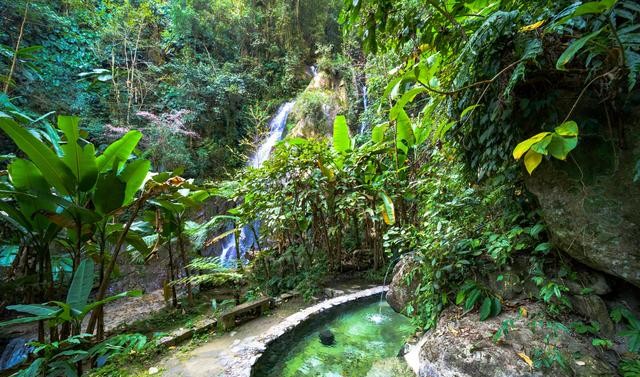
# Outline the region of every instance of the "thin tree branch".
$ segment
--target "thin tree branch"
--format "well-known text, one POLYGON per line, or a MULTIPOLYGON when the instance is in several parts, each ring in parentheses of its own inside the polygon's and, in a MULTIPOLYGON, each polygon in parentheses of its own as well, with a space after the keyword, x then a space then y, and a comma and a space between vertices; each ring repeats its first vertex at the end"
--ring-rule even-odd
POLYGON ((22 22, 19 31, 19 33, 15 48, 9 73, 5 83, 4 90, 4 94, 8 93, 9 88, 12 77, 14 73, 21 42, 22 40, 24 29, 26 22, 28 14, 28 10, 30 3, 26 2, 25 8, 22 22))

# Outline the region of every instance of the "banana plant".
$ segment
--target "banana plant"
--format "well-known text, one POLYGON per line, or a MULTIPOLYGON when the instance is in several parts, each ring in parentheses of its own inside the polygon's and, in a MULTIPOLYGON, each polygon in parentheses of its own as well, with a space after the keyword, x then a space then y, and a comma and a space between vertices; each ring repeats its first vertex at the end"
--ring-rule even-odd
MULTIPOLYGON (((150 203, 162 212, 163 226, 162 225, 171 253, 171 244, 174 237, 175 237, 186 279, 186 286, 188 299, 191 303, 193 301, 190 276, 189 259, 185 245, 186 239, 186 227, 188 219, 187 215, 190 210, 201 207, 206 199, 210 197, 209 191, 205 190, 189 181, 187 181, 178 188, 165 193, 150 201, 150 203)), ((170 256, 170 268, 173 268, 172 254, 170 256)))
POLYGON ((89 298, 95 278, 95 269, 94 262, 90 259, 84 259, 78 267, 70 285, 65 301, 52 301, 41 304, 13 305, 7 307, 7 309, 32 315, 3 322, 0 322, 0 328, 12 325, 42 321, 46 321, 50 328, 63 327, 60 333, 62 339, 80 334, 82 322, 87 315, 98 306, 126 297, 141 297, 142 291, 128 291, 97 301, 89 303, 89 298), (67 324, 70 331, 66 333, 67 324))
MULTIPOLYGON (((100 154, 96 154, 94 145, 85 140, 77 117, 58 116, 58 128, 63 137, 53 143, 46 143, 5 113, 0 112, 0 129, 10 137, 27 158, 15 159, 9 164, 6 181, 0 183, 0 216, 21 233, 25 249, 36 252, 39 290, 43 293, 45 284, 51 286, 51 263, 50 246, 55 239, 71 254, 73 262, 73 271, 77 271, 81 258, 91 252, 90 247, 98 237, 101 286, 106 286, 114 267, 114 262, 124 242, 133 238, 127 236, 142 202, 135 206, 133 216, 129 216, 113 243, 113 254, 106 270, 107 250, 107 224, 111 223, 136 201, 136 195, 148 179, 150 161, 142 159, 131 159, 132 153, 143 135, 137 131, 131 131, 112 143, 100 154)), ((106 288, 99 291, 99 296, 103 296, 106 288)), ((40 299, 45 300, 47 295, 41 293, 40 299)))

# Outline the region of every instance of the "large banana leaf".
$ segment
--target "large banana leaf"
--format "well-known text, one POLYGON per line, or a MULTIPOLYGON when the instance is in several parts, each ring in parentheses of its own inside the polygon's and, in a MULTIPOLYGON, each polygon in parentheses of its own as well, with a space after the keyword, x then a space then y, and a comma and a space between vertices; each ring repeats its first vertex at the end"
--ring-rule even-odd
POLYGON ((31 161, 23 159, 14 159, 8 167, 8 171, 11 182, 16 189, 27 191, 28 190, 32 190, 38 192, 50 192, 50 187, 45 178, 40 171, 31 161))
POLYGON ((61 311, 59 308, 45 305, 33 304, 31 305, 12 305, 7 307, 7 309, 25 313, 33 315, 28 317, 17 318, 9 321, 0 322, 0 328, 12 325, 28 323, 55 318, 61 311))
POLYGON ((150 168, 150 161, 141 159, 132 162, 128 164, 119 176, 122 181, 126 183, 126 187, 124 197, 124 205, 130 204, 133 200, 135 195, 142 187, 150 168))
POLYGON ((84 259, 77 268, 70 286, 67 296, 66 302, 71 308, 73 312, 80 313, 87 305, 88 298, 93 285, 94 275, 94 262, 90 259, 84 259))
POLYGON ((98 169, 95 154, 95 150, 93 144, 87 143, 83 146, 81 146, 79 123, 79 117, 63 116, 58 116, 58 127, 62 130, 66 137, 67 143, 62 146, 63 156, 62 160, 65 164, 73 173, 78 183, 78 188, 82 191, 86 191, 92 188, 96 181, 98 173, 98 169))
POLYGON ((396 122, 396 147, 398 151, 398 161, 399 165, 402 165, 406 159, 409 149, 415 145, 415 138, 414 136, 410 118, 403 109, 398 114, 396 122))
POLYGON ((72 190, 74 179, 72 174, 64 163, 60 160, 56 154, 27 130, 5 115, 0 114, 0 127, 29 158, 38 168, 49 183, 59 191, 64 194, 69 194, 72 190))
POLYGON ((391 198, 384 192, 380 190, 379 195, 383 202, 382 209, 382 213, 384 222, 388 225, 395 225, 395 210, 393 202, 391 198))
POLYGON ((115 162, 116 164, 127 161, 133 151, 142 137, 142 133, 134 130, 129 132, 106 148, 104 152, 97 159, 97 164, 99 172, 103 172, 112 168, 115 162))
POLYGON ((349 131, 345 116, 340 115, 335 118, 333 129, 333 147, 337 152, 342 153, 349 151, 352 147, 352 143, 351 139, 349 135, 349 131))
POLYGON ((93 202, 98 212, 102 214, 107 214, 119 208, 123 205, 125 199, 126 185, 113 171, 105 174, 101 174, 98 179, 93 197, 93 202))

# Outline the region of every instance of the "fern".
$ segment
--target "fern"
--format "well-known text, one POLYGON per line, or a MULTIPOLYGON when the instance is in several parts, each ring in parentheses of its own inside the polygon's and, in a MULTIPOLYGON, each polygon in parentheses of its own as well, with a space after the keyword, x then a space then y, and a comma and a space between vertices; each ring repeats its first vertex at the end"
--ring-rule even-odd
POLYGON ((217 286, 229 283, 237 283, 242 280, 243 275, 230 268, 225 267, 222 263, 219 257, 207 257, 195 259, 186 267, 194 271, 198 271, 198 274, 176 280, 170 283, 173 285, 177 285, 189 283, 193 285, 206 284, 211 284, 217 286))
POLYGON ((640 377, 640 359, 625 359, 621 361, 619 366, 619 370, 623 377, 640 377))

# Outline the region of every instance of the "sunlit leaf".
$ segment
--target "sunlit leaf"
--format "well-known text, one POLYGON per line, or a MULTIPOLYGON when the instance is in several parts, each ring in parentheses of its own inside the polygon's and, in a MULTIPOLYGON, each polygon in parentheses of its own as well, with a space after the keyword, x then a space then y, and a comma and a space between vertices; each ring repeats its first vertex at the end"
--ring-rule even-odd
POLYGON ((524 160, 525 166, 529 174, 533 174, 532 173, 542 161, 542 155, 530 149, 526 154, 524 160))

